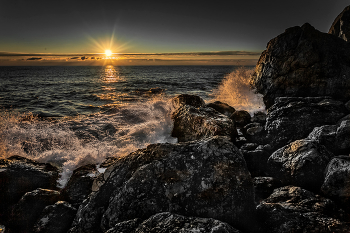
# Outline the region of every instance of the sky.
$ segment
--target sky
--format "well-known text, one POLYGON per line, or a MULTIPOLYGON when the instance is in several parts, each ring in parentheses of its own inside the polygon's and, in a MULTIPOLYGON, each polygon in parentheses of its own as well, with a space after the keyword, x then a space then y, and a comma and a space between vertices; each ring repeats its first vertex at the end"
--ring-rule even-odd
POLYGON ((270 39, 284 32, 285 29, 294 26, 300 26, 307 22, 322 32, 328 32, 329 28, 338 14, 349 4, 349 0, 320 0, 316 1, 300 0, 288 1, 276 0, 254 1, 250 0, 240 1, 190 1, 175 1, 97 0, 93 1, 65 0, 55 1, 43 0, 0 0, 0 65, 84 65, 115 64, 125 65, 202 64, 254 65, 270 39), (109 58, 103 53, 108 49, 114 53, 109 58))

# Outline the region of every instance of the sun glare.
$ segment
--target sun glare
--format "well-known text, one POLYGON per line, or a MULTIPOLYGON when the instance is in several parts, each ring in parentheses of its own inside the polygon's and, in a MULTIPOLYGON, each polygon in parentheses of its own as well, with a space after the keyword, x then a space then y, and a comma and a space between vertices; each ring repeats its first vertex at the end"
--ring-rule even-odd
POLYGON ((107 55, 108 57, 112 55, 112 51, 110 50, 105 50, 106 57, 107 55))

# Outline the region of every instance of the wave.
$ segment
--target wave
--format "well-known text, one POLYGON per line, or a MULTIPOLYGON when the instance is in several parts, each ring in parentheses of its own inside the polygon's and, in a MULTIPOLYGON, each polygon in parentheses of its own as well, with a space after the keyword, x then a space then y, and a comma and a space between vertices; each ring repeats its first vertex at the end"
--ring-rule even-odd
POLYGON ((108 157, 120 157, 153 143, 166 143, 164 142, 176 143, 177 139, 171 137, 172 123, 170 116, 172 109, 169 99, 164 99, 157 97, 147 101, 147 102, 124 105, 105 112, 87 116, 81 116, 59 120, 49 121, 44 121, 36 117, 29 113, 25 114, 18 114, 11 112, 2 111, 0 115, 0 156, 4 158, 14 155, 18 155, 32 159, 41 162, 51 163, 61 168, 61 177, 59 181, 59 187, 64 187, 73 170, 78 167, 87 164, 100 164, 108 157))

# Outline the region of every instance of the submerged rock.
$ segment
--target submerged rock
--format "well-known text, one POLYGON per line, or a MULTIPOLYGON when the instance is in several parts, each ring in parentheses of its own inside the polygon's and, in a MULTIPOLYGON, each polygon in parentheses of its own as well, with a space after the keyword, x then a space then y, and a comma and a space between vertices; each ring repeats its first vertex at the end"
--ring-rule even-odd
POLYGON ((66 233, 69 229, 74 219, 77 209, 72 206, 68 203, 63 201, 59 201, 52 205, 46 206, 38 220, 34 226, 33 232, 38 233, 66 233))
POLYGON ((227 137, 214 137, 208 139, 194 142, 174 144, 154 144, 120 159, 95 181, 93 188, 93 192, 89 197, 80 207, 70 232, 100 232, 105 231, 113 227, 118 223, 136 218, 146 219, 157 213, 170 211, 174 213, 205 218, 212 218, 226 222, 239 229, 246 229, 254 226, 254 195, 252 179, 247 169, 243 156, 227 137))
POLYGON ((234 141, 237 135, 237 131, 234 122, 226 116, 209 107, 196 108, 188 105, 184 105, 176 110, 173 114, 172 117, 174 121, 174 125, 172 133, 172 137, 177 137, 179 142, 184 142, 198 140, 209 137, 218 135, 223 136, 228 136, 234 141))
POLYGON ((9 222, 8 227, 9 228, 8 232, 12 233, 26 233, 32 231, 34 225, 40 216, 42 211, 46 206, 51 205, 58 201, 61 194, 57 191, 45 189, 40 189, 40 188, 31 192, 27 192, 14 207, 12 211, 11 218, 9 222))
POLYGON ((26 193, 34 190, 38 188, 57 189, 57 181, 59 172, 57 168, 47 163, 39 163, 29 159, 23 157, 17 156, 13 156, 6 159, 0 159, 0 218, 0 222, 6 222, 8 217, 11 206, 18 202, 22 196, 26 193))
POLYGON ((131 232, 154 233, 165 232, 170 233, 187 232, 206 233, 210 232, 225 233, 239 233, 240 231, 234 228, 228 224, 214 219, 208 218, 191 217, 187 217, 167 212, 163 212, 152 216, 148 219, 144 221, 139 225, 135 227, 135 221, 131 220, 132 221, 123 222, 118 224, 112 229, 105 233, 124 233, 131 232), (132 226, 128 228, 127 226, 132 226))
POLYGON ((264 232, 278 233, 289 232, 317 232, 321 233, 342 232, 347 232, 350 226, 350 224, 343 221, 342 211, 338 209, 336 205, 330 200, 315 194, 299 187, 291 186, 286 186, 274 190, 273 194, 257 206, 258 215, 261 219, 264 225, 264 232))
POLYGON ((336 18, 330 28, 328 33, 336 36, 348 42, 350 41, 350 6, 347 6, 336 18))
POLYGON ((270 142, 273 149, 277 149, 287 144, 296 140, 306 138, 315 127, 326 125, 333 125, 347 113, 342 102, 336 101, 326 97, 309 97, 305 98, 291 97, 282 97, 277 98, 276 102, 269 110, 267 117, 267 121, 264 129, 267 131, 267 138, 270 142))
POLYGON ((272 154, 268 160, 268 165, 272 174, 277 178, 281 180, 284 185, 295 185, 310 190, 318 191, 323 183, 324 177, 324 172, 327 165, 333 156, 334 155, 323 146, 314 141, 302 139, 304 140, 298 140, 287 145, 281 148, 272 154))
POLYGON ((272 106, 276 97, 296 97, 319 96, 330 96, 335 99, 346 100, 350 100, 350 45, 343 40, 332 35, 320 32, 309 24, 305 24, 301 27, 294 27, 287 29, 284 33, 269 41, 267 48, 262 54, 256 66, 255 72, 253 76, 252 82, 258 92, 262 94, 267 109, 272 106))

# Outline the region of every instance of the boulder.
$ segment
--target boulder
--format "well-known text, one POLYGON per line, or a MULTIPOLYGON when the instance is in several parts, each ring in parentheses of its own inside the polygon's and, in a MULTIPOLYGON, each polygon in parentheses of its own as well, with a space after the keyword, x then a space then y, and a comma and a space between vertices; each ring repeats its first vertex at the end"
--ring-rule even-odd
POLYGON ((336 146, 340 153, 349 154, 350 152, 350 120, 345 120, 347 121, 342 121, 340 125, 337 129, 336 136, 336 146))
POLYGON ((242 153, 247 164, 248 169, 252 175, 253 176, 264 176, 268 175, 267 163, 269 156, 270 158, 271 153, 269 149, 269 145, 260 145, 255 148, 251 150, 246 146, 242 146, 240 149, 241 153, 242 153))
POLYGON ((31 192, 27 192, 14 207, 11 214, 8 226, 7 232, 12 233, 26 233, 32 231, 34 225, 40 216, 42 211, 46 206, 51 205, 57 202, 61 194, 57 191, 39 188, 31 192))
POLYGON ((195 95, 183 94, 182 94, 173 98, 172 101, 173 107, 176 109, 182 107, 182 106, 187 105, 197 108, 204 106, 205 104, 204 100, 200 97, 195 95))
POLYGON ((222 114, 228 116, 226 117, 230 117, 235 111, 235 109, 227 104, 219 101, 214 101, 216 102, 206 104, 206 107, 210 107, 214 109, 222 114))
POLYGON ((276 178, 281 180, 284 185, 295 185, 310 190, 319 191, 324 179, 324 172, 328 163, 334 155, 323 146, 314 141, 304 139, 295 141, 279 149, 272 154, 268 160, 268 165, 271 172, 276 178))
POLYGON ((347 232, 350 226, 349 223, 344 222, 343 216, 343 212, 330 200, 315 194, 299 187, 291 186, 286 186, 274 190, 273 194, 257 206, 257 213, 264 225, 264 232, 278 233, 287 232, 317 232, 321 233, 342 232, 347 232))
POLYGON ((135 232, 138 227, 142 222, 142 220, 138 218, 134 218, 136 219, 129 220, 116 224, 113 228, 109 229, 106 233, 126 233, 135 232))
POLYGON ((74 219, 77 209, 68 203, 63 201, 59 201, 54 204, 45 207, 41 215, 35 225, 34 224, 33 232, 38 233, 66 233, 69 229, 74 219))
MULTIPOLYGON (((190 217, 186 217, 181 215, 173 214, 168 212, 164 212, 152 216, 148 219, 143 222, 138 226, 129 231, 125 230, 126 228, 124 222, 116 225, 113 229, 106 232, 107 233, 127 233, 131 232, 154 233, 165 232, 169 233, 188 232, 205 233, 209 232, 226 233, 239 233, 240 231, 234 228, 228 224, 214 219, 208 218, 190 217)), ((133 226, 134 222, 127 221, 126 223, 133 226)))
POLYGON ((0 159, 0 210, 0 222, 6 223, 9 213, 11 206, 18 202, 23 195, 27 192, 33 191, 38 188, 57 189, 57 181, 59 173, 58 169, 50 164, 46 163, 39 163, 29 159, 23 157, 17 156, 13 156, 6 159, 0 159))
POLYGON ((231 119, 235 122, 237 126, 243 127, 251 122, 251 118, 250 114, 247 111, 243 110, 239 110, 241 111, 236 111, 230 116, 230 120, 231 119))
POLYGON ((266 117, 266 113, 259 111, 254 113, 252 118, 251 119, 252 122, 259 123, 263 125, 265 125, 267 115, 266 117))
POLYGON ((350 6, 347 6, 336 18, 330 28, 328 33, 336 36, 348 42, 350 41, 350 6))
POLYGON ((244 126, 243 131, 244 137, 250 142, 261 144, 263 144, 267 143, 266 136, 267 133, 266 132, 264 127, 259 123, 251 123, 244 126))
POLYGON ((350 209, 350 182, 349 184, 350 176, 350 156, 337 156, 332 159, 329 163, 326 169, 324 182, 321 189, 325 196, 332 198, 343 204, 342 205, 349 211, 350 209))
POLYGON ((260 203, 260 202, 268 197, 273 193, 274 189, 275 189, 282 186, 282 184, 279 180, 272 177, 254 177, 253 181, 255 192, 255 199, 256 203, 260 203))
POLYGON ((328 150, 334 154, 336 154, 338 150, 337 146, 336 145, 336 138, 337 126, 335 125, 323 125, 325 126, 315 127, 313 130, 308 136, 306 139, 312 140, 326 147, 327 149, 328 150))
POLYGON ((94 180, 99 174, 98 170, 96 169, 96 165, 92 164, 90 164, 80 167, 73 171, 73 173, 64 189, 61 191, 62 199, 63 199, 70 203, 75 207, 77 208, 87 197, 92 191, 92 185, 94 180))
POLYGON ((267 117, 265 128, 267 132, 267 139, 270 143, 273 149, 277 149, 287 144, 296 140, 306 138, 314 128, 324 125, 331 125, 336 124, 338 120, 344 116, 346 111, 343 103, 326 97, 310 97, 306 98, 290 97, 282 97, 276 99, 276 103, 270 108, 267 117))
POLYGON ((154 144, 121 158, 96 179, 93 186, 93 192, 89 197, 80 207, 70 232, 100 232, 108 230, 121 222, 137 218, 144 220, 157 213, 170 211, 173 213, 204 218, 212 218, 226 222, 239 229, 245 229, 254 226, 254 195, 252 179, 247 169, 243 156, 228 138, 216 136, 208 139, 193 142, 174 144, 154 144))
POLYGON ((174 121, 174 126, 172 132, 172 137, 177 137, 179 142, 184 142, 198 140, 209 137, 218 135, 223 136, 228 136, 234 141, 237 135, 237 131, 234 122, 226 116, 209 107, 196 108, 188 105, 184 105, 173 112, 172 117, 174 121))
POLYGON ((257 92, 263 95, 264 102, 267 108, 272 106, 276 97, 298 97, 321 96, 330 96, 335 99, 346 100, 350 100, 350 45, 343 40, 332 35, 318 31, 308 23, 300 27, 298 26, 287 29, 284 33, 269 41, 267 48, 261 55, 256 66, 255 71, 252 77, 252 85, 256 88, 257 92))

